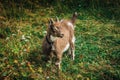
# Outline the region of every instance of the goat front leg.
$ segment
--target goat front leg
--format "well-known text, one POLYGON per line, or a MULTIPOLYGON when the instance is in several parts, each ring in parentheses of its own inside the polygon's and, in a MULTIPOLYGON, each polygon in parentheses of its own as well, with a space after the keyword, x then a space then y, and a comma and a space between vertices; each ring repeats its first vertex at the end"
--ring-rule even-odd
POLYGON ((68 51, 68 55, 71 55, 71 47, 69 47, 68 51))
POLYGON ((47 54, 47 61, 48 63, 52 63, 53 53, 53 52, 52 50, 49 54, 48 56, 47 54))
POLYGON ((57 53, 56 56, 57 56, 57 60, 55 64, 56 65, 58 66, 58 69, 61 69, 61 66, 60 66, 62 58, 62 53, 57 53))

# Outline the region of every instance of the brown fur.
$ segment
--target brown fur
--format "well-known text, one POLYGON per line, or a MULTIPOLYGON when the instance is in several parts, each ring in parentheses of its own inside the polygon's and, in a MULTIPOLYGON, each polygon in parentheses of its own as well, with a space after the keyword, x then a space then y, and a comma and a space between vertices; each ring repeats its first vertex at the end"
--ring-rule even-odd
POLYGON ((76 13, 74 14, 73 15, 73 16, 71 20, 63 20, 59 21, 58 18, 56 22, 51 19, 49 22, 49 26, 48 29, 47 34, 44 39, 43 41, 42 48, 42 53, 46 55, 46 56, 51 58, 53 55, 54 54, 55 54, 57 59, 56 64, 56 66, 57 64, 60 70, 60 65, 62 57, 64 50, 68 44, 70 45, 69 48, 69 52, 72 56, 73 60, 74 58, 74 52, 75 48, 73 40, 74 34, 74 25, 77 15, 77 13, 76 13), (68 23, 70 23, 73 25, 68 25, 68 23), (53 41, 52 39, 53 36, 53 41), (55 37, 55 41, 54 39, 55 37))

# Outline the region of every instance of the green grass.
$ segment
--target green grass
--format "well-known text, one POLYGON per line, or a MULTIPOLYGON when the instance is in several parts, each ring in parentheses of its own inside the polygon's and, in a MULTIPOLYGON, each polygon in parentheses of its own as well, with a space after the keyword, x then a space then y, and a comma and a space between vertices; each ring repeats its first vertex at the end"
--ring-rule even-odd
POLYGON ((48 19, 46 18, 54 17, 57 15, 60 19, 65 18, 69 19, 69 17, 71 17, 72 12, 68 13, 67 12, 60 14, 54 10, 54 6, 53 8, 41 8, 32 12, 32 11, 27 10, 25 11, 25 15, 20 18, 17 18, 1 20, 2 22, 0 30, 0 36, 1 34, 0 43, 0 79, 15 80, 29 80, 27 79, 36 80, 119 80, 120 78, 120 62, 119 64, 120 58, 120 26, 119 22, 120 22, 115 15, 113 15, 104 9, 88 9, 86 10, 82 9, 78 9, 78 11, 76 11, 80 14, 78 17, 75 30, 76 41, 75 44, 76 44, 75 48, 75 55, 76 53, 75 61, 72 61, 67 54, 63 54, 62 66, 62 70, 60 71, 57 70, 55 65, 53 64, 46 63, 42 60, 41 51, 41 44, 47 27, 48 19))

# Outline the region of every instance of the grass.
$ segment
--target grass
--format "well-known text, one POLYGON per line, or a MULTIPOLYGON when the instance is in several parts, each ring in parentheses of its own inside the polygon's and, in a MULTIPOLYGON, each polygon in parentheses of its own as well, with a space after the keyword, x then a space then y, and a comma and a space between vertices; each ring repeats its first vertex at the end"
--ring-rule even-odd
POLYGON ((6 19, 6 17, 1 16, 1 20, 0 37, 0 79, 7 80, 29 80, 27 79, 34 80, 119 80, 120 78, 120 62, 119 64, 120 58, 120 29, 119 18, 114 14, 110 13, 104 9, 86 9, 88 10, 81 9, 77 9, 77 12, 80 14, 77 20, 75 31, 76 39, 75 53, 76 55, 75 61, 72 61, 66 53, 63 55, 62 66, 62 70, 60 71, 57 70, 55 65, 43 62, 41 54, 40 55, 41 50, 41 46, 42 40, 45 34, 45 31, 47 27, 48 19, 46 18, 55 17, 56 15, 60 18, 67 18, 71 17, 72 12, 68 13, 67 12, 59 14, 54 8, 55 7, 48 8, 44 8, 40 7, 42 8, 32 11, 28 9, 25 9, 25 14, 24 16, 23 14, 21 18, 16 17, 14 18, 6 19))

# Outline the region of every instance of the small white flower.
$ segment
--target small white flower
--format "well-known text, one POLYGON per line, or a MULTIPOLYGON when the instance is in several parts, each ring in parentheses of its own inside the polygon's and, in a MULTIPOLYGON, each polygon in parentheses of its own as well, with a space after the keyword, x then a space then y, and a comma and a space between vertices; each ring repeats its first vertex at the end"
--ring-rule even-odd
POLYGON ((49 79, 49 76, 45 77, 48 79, 49 79))
POLYGON ((22 50, 25 52, 28 50, 26 49, 22 50))
POLYGON ((26 36, 26 38, 30 39, 31 37, 30 36, 26 36))
POLYGON ((25 40, 26 39, 24 34, 23 36, 22 34, 22 38, 20 39, 25 40))
POLYGON ((48 31, 43 31, 43 34, 46 34, 47 32, 48 31))
POLYGON ((16 30, 19 32, 20 32, 20 29, 16 30))
POLYGON ((7 37, 6 40, 9 40, 9 37, 7 37))
POLYGON ((12 36, 15 36, 17 34, 12 34, 12 36))
POLYGON ((26 39, 25 38, 25 42, 28 42, 30 40, 26 39))
POLYGON ((81 7, 81 5, 77 5, 80 7, 81 7))
POLYGON ((23 65, 27 62, 22 62, 21 65, 23 65))

